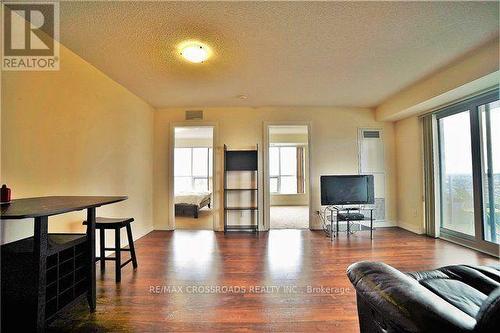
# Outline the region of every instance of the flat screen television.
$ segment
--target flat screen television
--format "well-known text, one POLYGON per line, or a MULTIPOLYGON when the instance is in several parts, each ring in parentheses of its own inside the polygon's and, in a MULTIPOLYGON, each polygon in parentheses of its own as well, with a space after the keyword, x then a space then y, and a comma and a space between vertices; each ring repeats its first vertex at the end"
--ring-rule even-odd
POLYGON ((321 199, 321 205, 325 206, 330 205, 341 205, 364 204, 374 204, 374 179, 373 175, 343 175, 337 176, 329 175, 320 177, 321 199))

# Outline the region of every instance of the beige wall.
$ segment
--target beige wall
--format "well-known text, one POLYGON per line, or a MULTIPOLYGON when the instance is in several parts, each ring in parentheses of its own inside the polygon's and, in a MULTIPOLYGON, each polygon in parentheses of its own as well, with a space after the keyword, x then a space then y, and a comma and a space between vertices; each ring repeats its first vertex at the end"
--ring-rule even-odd
MULTIPOLYGON (((2 72, 2 156, 1 180, 12 188, 14 198, 50 195, 128 195, 129 199, 122 203, 98 208, 97 214, 108 216, 132 216, 137 220, 133 225, 134 236, 137 238, 152 230, 153 110, 150 106, 69 50, 61 46, 61 70, 54 72, 2 72)), ((81 222, 85 217, 83 211, 49 219, 49 232, 84 232, 81 222)), ((32 221, 2 221, 2 243, 33 235, 32 221)))
MULTIPOLYGON (((358 161, 357 136, 359 127, 380 127, 384 129, 387 181, 386 191, 387 205, 387 219, 395 222, 396 214, 396 197, 394 147, 394 131, 392 123, 375 122, 373 110, 357 108, 274 108, 270 107, 260 108, 238 108, 204 108, 204 120, 208 122, 217 122, 218 128, 216 153, 219 160, 221 155, 221 146, 226 143, 230 148, 250 147, 259 144, 262 148, 264 122, 293 121, 309 121, 311 125, 311 160, 312 194, 313 212, 319 209, 320 205, 319 190, 319 176, 326 174, 349 174, 358 172, 358 161)), ((154 205, 154 213, 155 229, 168 229, 169 206, 168 201, 168 179, 170 123, 184 121, 184 109, 175 108, 157 110, 155 117, 154 205)), ((313 216, 315 228, 319 227, 319 220, 313 216)), ((216 177, 222 177, 220 170, 216 170, 216 177)), ((220 190, 216 189, 215 194, 220 196, 220 190)))
POLYGON ((399 121, 395 125, 396 166, 397 170, 397 188, 398 198, 397 202, 398 224, 401 227, 416 233, 424 233, 425 229, 424 222, 423 199, 423 182, 421 132, 422 134, 420 118, 415 117, 399 121))
MULTIPOLYGON (((4 179, 1 177, 2 173, 2 166, 1 168, 2 162, 2 122, 3 114, 2 110, 3 102, 3 84, 2 86, 3 80, 3 71, 0 70, 0 177, 2 181, 4 179)), ((0 244, 1 242, 2 237, 0 234, 0 244)), ((0 227, 0 232, 1 230, 1 225, 0 227)), ((0 22, 1 24, 1 19, 0 22)), ((2 185, 1 183, 0 186, 2 185)))
POLYGON ((413 84, 387 99, 376 108, 376 119, 382 121, 393 121, 402 119, 419 114, 433 108, 474 93, 478 91, 499 83, 499 49, 499 39, 498 36, 489 42, 429 76, 413 84))
POLYGON ((385 101, 376 110, 376 118, 382 120, 396 120, 395 129, 397 180, 397 202, 398 226, 417 233, 425 232, 423 193, 422 131, 420 121, 417 116, 428 111, 462 98, 498 83, 499 57, 499 44, 498 37, 493 40, 421 81, 414 84, 385 101))

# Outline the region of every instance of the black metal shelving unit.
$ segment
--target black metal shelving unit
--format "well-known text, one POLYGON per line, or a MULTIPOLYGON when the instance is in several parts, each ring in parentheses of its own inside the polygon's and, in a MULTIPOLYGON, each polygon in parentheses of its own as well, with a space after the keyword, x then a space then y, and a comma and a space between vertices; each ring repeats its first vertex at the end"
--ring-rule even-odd
POLYGON ((233 231, 249 231, 258 232, 259 210, 259 202, 258 197, 259 193, 258 184, 258 148, 247 150, 229 150, 224 144, 224 232, 233 231), (251 185, 242 187, 232 187, 228 186, 228 173, 238 173, 240 172, 248 172, 253 173, 254 186, 251 185), (228 206, 228 196, 238 192, 247 192, 251 193, 249 198, 253 198, 254 204, 250 203, 244 206, 228 206), (229 216, 230 214, 238 211, 250 213, 251 219, 254 223, 246 224, 231 224, 229 216))

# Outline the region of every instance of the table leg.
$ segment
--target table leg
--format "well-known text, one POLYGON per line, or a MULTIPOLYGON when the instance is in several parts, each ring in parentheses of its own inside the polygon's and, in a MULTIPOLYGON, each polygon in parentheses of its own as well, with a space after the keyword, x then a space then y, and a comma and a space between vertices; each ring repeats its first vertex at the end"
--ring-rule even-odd
POLYGON ((121 240, 120 236, 121 230, 118 226, 116 229, 115 227, 115 281, 116 283, 121 282, 121 240))
POLYGON ((373 239, 373 212, 374 211, 370 210, 370 238, 373 239))
POLYGON ((91 312, 95 311, 96 305, 96 282, 95 245, 95 228, 96 212, 96 208, 87 208, 87 240, 89 255, 89 283, 88 288, 87 299, 91 312))
POLYGON ((331 242, 333 242, 333 214, 331 214, 330 221, 330 234, 331 242))
POLYGON ((336 236, 338 239, 339 235, 339 219, 337 214, 336 227, 336 236))
POLYGON ((37 313, 36 322, 36 331, 39 332, 43 331, 45 327, 45 314, 46 292, 46 266, 48 242, 48 216, 43 216, 41 217, 36 217, 34 221, 34 247, 33 251, 35 266, 35 275, 37 292, 36 305, 35 303, 37 313))
POLYGON ((105 270, 105 259, 106 255, 105 248, 105 230, 104 228, 100 228, 100 266, 101 272, 104 272, 105 270))

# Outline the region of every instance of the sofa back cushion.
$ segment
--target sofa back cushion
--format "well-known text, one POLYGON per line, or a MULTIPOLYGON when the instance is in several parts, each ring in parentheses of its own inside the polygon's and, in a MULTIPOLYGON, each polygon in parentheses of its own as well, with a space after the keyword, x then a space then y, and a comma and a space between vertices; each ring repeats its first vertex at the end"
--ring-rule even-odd
POLYGON ((406 274, 417 280, 420 284, 473 318, 478 318, 478 314, 481 307, 488 297, 493 291, 500 287, 500 276, 498 268, 482 266, 483 267, 476 267, 464 265, 455 265, 439 268, 431 271, 411 272, 406 274))
POLYGON ((453 305, 469 315, 475 318, 483 302, 487 299, 487 295, 486 295, 474 288, 461 281, 452 279, 428 279, 420 282, 422 285, 453 305))

